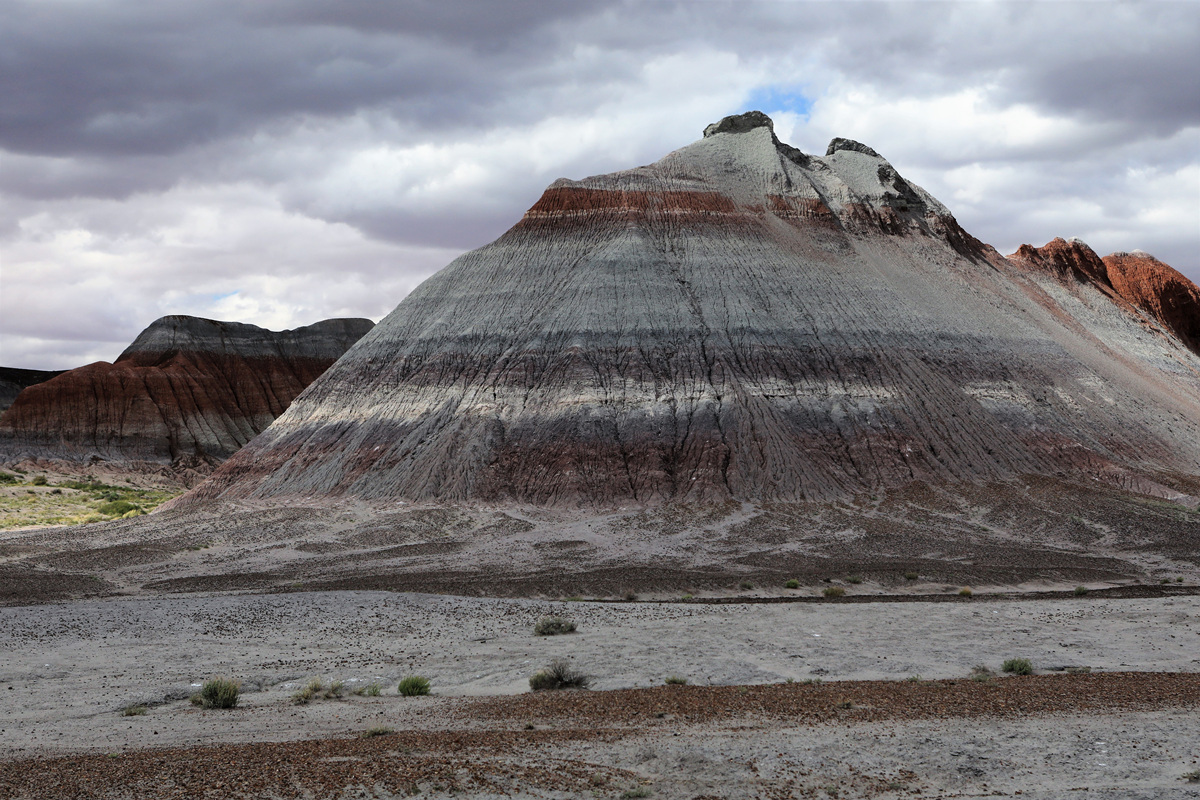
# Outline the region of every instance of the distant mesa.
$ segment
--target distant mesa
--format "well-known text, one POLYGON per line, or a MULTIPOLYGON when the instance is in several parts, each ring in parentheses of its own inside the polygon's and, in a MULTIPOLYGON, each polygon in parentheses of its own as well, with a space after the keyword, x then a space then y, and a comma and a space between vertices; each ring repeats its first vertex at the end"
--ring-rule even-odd
POLYGON ((48 380, 60 374, 64 371, 49 371, 4 367, 0 367, 0 415, 11 406, 21 391, 28 387, 48 380))
POLYGON ((253 325, 183 316, 166 316, 149 325, 114 363, 99 362, 49 377, 24 388, 0 419, 0 460, 44 459, 74 462, 144 462, 193 467, 214 466, 230 456, 277 418, 302 391, 374 325, 367 319, 332 319, 292 330, 275 332, 253 325))
POLYGON ((822 158, 779 142, 767 115, 752 111, 709 125, 702 138, 650 165, 586 179, 555 181, 507 234, 459 258, 418 287, 263 432, 174 508, 245 497, 274 503, 297 497, 610 508, 684 502, 823 502, 918 483, 934 486, 1042 475, 1170 498, 1200 494, 1200 360, 1195 353, 1195 285, 1145 255, 1098 258, 1085 246, 1059 241, 1006 258, 962 229, 947 208, 866 145, 835 138, 822 158))

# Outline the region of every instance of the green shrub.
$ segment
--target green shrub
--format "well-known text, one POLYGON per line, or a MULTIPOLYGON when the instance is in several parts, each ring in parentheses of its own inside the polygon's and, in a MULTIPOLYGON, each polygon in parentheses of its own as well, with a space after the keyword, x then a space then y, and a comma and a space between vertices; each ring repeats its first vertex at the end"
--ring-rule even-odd
POLYGON ((919 578, 919 573, 910 571, 905 573, 904 576, 905 580, 914 581, 919 578))
POLYGON ((749 581, 743 581, 739 584, 739 588, 743 590, 750 590, 754 588, 752 583, 749 581))
POLYGON ((14 483, 18 481, 17 476, 11 473, 0 471, 0 484, 7 483, 14 483))
POLYGON ((1016 675, 1030 675, 1033 671, 1033 667, 1031 661, 1025 658, 1014 658, 1004 661, 1002 668, 1004 672, 1016 675))
POLYGON ((634 800, 640 798, 647 798, 651 796, 652 792, 648 787, 640 786, 635 788, 627 790, 621 794, 622 800, 634 800))
POLYGON ((687 678, 675 675, 671 675, 664 679, 664 683, 668 685, 685 685, 689 682, 687 678))
POLYGON ((122 516, 132 511, 141 511, 138 506, 126 500, 114 500, 101 505, 96 509, 100 513, 109 516, 122 516))
POLYGON ((623 594, 623 598, 625 601, 632 602, 638 600, 638 595, 632 591, 628 591, 623 594))
POLYGON ((398 685, 398 690, 401 695, 408 697, 429 695, 431 683, 429 679, 415 675, 409 675, 402 679, 398 685))
POLYGON ((353 694, 359 696, 369 696, 376 697, 381 695, 382 688, 380 684, 376 683, 372 683, 365 686, 359 687, 353 690, 353 694))
POLYGON ((547 616, 541 618, 536 624, 534 630, 535 635, 542 636, 549 636, 567 634, 575 632, 577 627, 575 622, 567 618, 559 616, 547 616))
POLYGON ((790 589, 796 589, 800 588, 800 582, 796 579, 789 579, 785 584, 785 588, 790 589))
POLYGON ((854 575, 855 576, 850 576, 846 579, 848 583, 856 585, 860 584, 864 581, 860 576, 854 575))
POLYGON ((823 596, 827 598, 838 598, 845 595, 845 590, 843 587, 835 586, 827 587, 822 591, 823 596))
POLYGON ((147 707, 142 704, 132 704, 124 708, 121 713, 122 716, 144 716, 147 712, 147 707))
POLYGON ((199 693, 202 707, 206 709, 231 709, 237 706, 240 692, 240 686, 236 681, 221 677, 216 677, 205 681, 199 693))
POLYGON ((694 595, 690 594, 684 594, 680 599, 683 601, 689 601, 693 599, 694 599, 694 595))
POLYGON ((1080 585, 1075 587, 1074 592, 1075 596, 1080 596, 1084 595, 1088 593, 1088 589, 1084 586, 1080 585))
POLYGON ((569 665, 566 661, 559 659, 554 659, 548 667, 536 673, 529 681, 531 690, 536 691, 568 689, 585 689, 590 682, 589 678, 569 665))
POLYGON ((973 596, 973 592, 970 588, 964 586, 958 591, 958 595, 964 597, 969 597, 973 596))
POLYGON ((30 482, 31 485, 38 486, 44 486, 48 484, 47 478, 43 475, 38 475, 33 478, 30 482))

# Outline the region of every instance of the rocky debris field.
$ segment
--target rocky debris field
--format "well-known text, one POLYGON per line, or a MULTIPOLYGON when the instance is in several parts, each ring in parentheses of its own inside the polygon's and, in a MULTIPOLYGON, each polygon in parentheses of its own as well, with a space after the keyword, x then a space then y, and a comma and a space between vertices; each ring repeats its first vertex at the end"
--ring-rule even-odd
POLYGON ((573 602, 337 591, 258 595, 172 595, 0 608, 0 798, 317 797, 447 797, 860 798, 1022 796, 1037 798, 1145 798, 1199 794, 1186 777, 1200 768, 1195 730, 1200 723, 1200 596, 1140 598, 1080 597, 972 602, 718 604, 573 602), (529 678, 557 658, 592 679, 587 691, 529 693, 529 678), (217 674, 241 681, 239 704, 232 710, 204 710, 187 699, 217 674), (396 692, 399 679, 413 673, 430 679, 433 696, 405 697, 396 692), (536 622, 551 614, 576 623, 576 633, 535 636, 536 622), (1034 675, 1007 675, 1001 667, 1010 658, 1029 658, 1034 675), (301 705, 294 696, 315 677, 327 690, 301 705))
MULTIPOLYGON (((744 687, 675 686, 602 692, 573 691, 445 702, 406 717, 410 727, 373 726, 338 738, 145 749, 7 761, 0 773, 0 796, 16 798, 406 797, 823 798, 977 797, 1023 795, 1027 797, 1159 797, 1172 790, 1191 797, 1198 755, 1187 727, 1200 720, 1200 675, 1172 673, 1112 673, 919 682, 860 681, 744 687)), ((351 704, 381 706, 376 718, 394 718, 386 707, 398 703, 377 698, 351 704)), ((206 712, 227 716, 234 725, 242 711, 206 712)), ((421 698, 401 700, 411 706, 431 702, 421 698)))

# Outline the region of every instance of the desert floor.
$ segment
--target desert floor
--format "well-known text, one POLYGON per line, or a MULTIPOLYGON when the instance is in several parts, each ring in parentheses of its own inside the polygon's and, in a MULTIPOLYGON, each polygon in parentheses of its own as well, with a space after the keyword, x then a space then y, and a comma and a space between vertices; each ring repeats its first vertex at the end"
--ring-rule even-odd
POLYGON ((1200 797, 1200 783, 1187 780, 1200 766, 1200 596, 973 599, 963 602, 723 604, 566 602, 360 591, 315 591, 277 594, 202 594, 77 600, 69 603, 0 608, 0 797, 393 797, 397 796, 739 798, 967 797, 1108 798, 1200 797), (591 690, 530 694, 527 678, 556 657, 592 677, 591 690), (234 677, 244 685, 239 708, 224 711, 196 709, 187 699, 213 674, 234 677), (384 693, 294 704, 292 694, 313 677, 355 688, 378 682, 384 693), (996 669, 1013 656, 1031 659, 1038 675, 969 680, 976 664, 996 669), (544 615, 566 615, 579 625, 574 634, 538 638, 532 627, 544 615), (432 680, 433 697, 404 698, 395 691, 399 678, 415 672, 432 680), (143 716, 122 716, 123 708, 146 704, 143 716), (685 686, 663 686, 668 675, 688 679, 685 686), (372 727, 396 732, 364 739, 372 727))

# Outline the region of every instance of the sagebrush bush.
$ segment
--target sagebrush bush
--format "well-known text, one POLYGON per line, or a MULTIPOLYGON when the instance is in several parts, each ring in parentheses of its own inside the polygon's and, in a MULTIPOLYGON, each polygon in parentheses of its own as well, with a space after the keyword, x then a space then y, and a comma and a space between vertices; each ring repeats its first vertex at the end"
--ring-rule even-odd
POLYGON ((1014 658, 1005 660, 1002 666, 1002 670, 1007 673, 1018 675, 1030 675, 1033 671, 1033 667, 1031 661, 1025 658, 1014 658))
POLYGON ((122 711, 122 716, 142 716, 147 714, 147 707, 142 704, 134 704, 125 707, 122 711))
POLYGON ((531 691, 557 690, 564 689, 586 689, 590 682, 590 678, 575 669, 567 662, 561 659, 554 659, 545 669, 541 670, 529 679, 531 691))
POLYGON ((958 595, 964 597, 969 597, 973 596, 973 590, 969 587, 964 586, 958 591, 958 595))
POLYGON ((910 571, 905 573, 904 576, 905 579, 911 581, 917 580, 919 577, 919 573, 910 571))
POLYGON ((359 687, 352 691, 354 695, 361 696, 369 696, 376 697, 381 695, 382 687, 379 683, 372 683, 365 686, 359 687))
POLYGON ((853 575, 846 578, 847 582, 856 585, 860 584, 864 581, 861 576, 853 575))
POLYGON ((429 695, 431 685, 430 680, 424 677, 416 675, 408 675, 399 682, 398 690, 401 695, 408 697, 429 695))
POLYGON ((750 590, 754 588, 752 582, 748 581, 742 581, 739 585, 740 589, 745 590, 750 590))
POLYGON ((796 579, 789 579, 785 584, 785 588, 790 589, 796 589, 800 588, 800 582, 796 579))
POLYGON ((827 598, 838 598, 845 595, 845 588, 838 586, 833 586, 824 588, 822 591, 823 596, 827 598))
POLYGON ((44 486, 48 484, 48 481, 46 477, 42 475, 36 476, 30 481, 31 485, 38 486, 44 486))
POLYGON ((1084 586, 1080 585, 1075 587, 1074 592, 1075 596, 1080 596, 1084 595, 1088 593, 1088 589, 1084 586))
POLYGON ((664 679, 664 683, 668 685, 685 685, 689 682, 687 678, 675 675, 671 675, 664 679))
POLYGON ((576 624, 573 620, 560 616, 548 616, 540 618, 535 626, 534 631, 535 635, 542 636, 549 636, 567 634, 575 632, 577 628, 576 624))
POLYGON ((231 709, 237 706, 240 693, 240 684, 234 680, 222 677, 214 677, 204 682, 199 694, 202 707, 206 709, 231 709))

